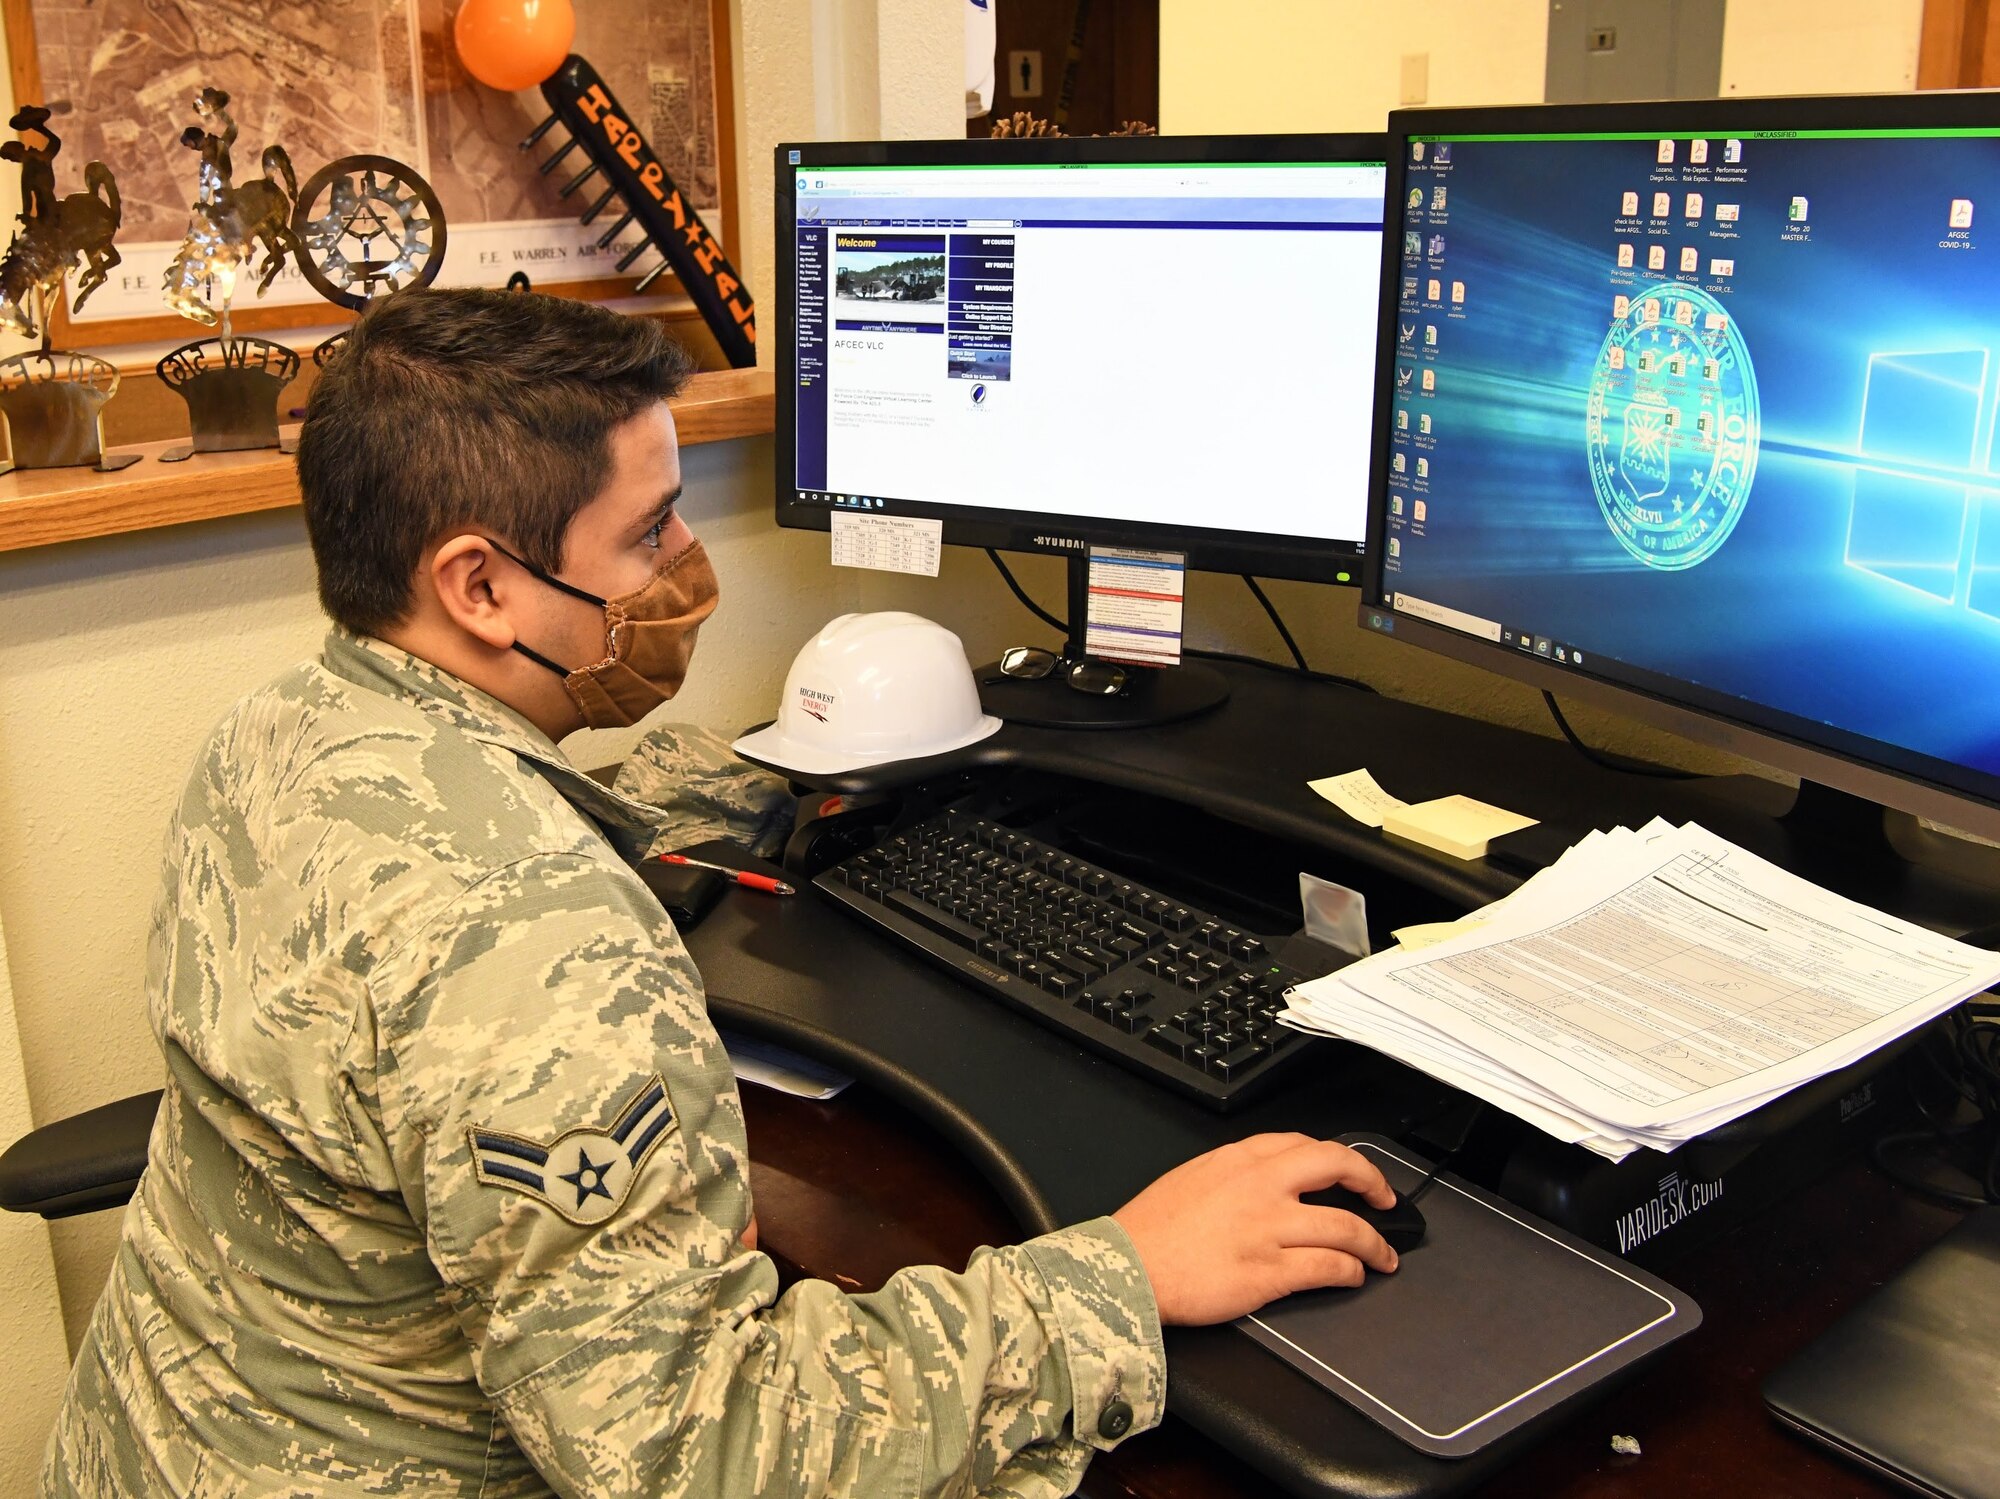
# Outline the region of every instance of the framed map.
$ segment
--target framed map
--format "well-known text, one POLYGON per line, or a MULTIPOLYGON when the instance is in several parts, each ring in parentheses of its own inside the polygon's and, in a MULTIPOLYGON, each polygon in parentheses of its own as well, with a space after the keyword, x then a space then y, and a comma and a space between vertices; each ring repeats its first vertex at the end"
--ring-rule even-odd
MULTIPOLYGON (((84 163, 101 159, 113 170, 122 197, 121 264, 78 317, 57 320, 57 338, 70 347, 181 337, 196 327, 166 310, 164 273, 186 230, 196 185, 197 157, 178 142, 202 87, 226 89, 241 133, 234 152, 238 182, 250 180, 266 145, 283 145, 301 182, 334 157, 367 151, 407 161, 433 185, 451 234, 439 285, 504 285, 515 271, 526 271, 537 290, 597 298, 626 296, 660 256, 649 248, 623 273, 614 266, 641 242, 636 227, 599 246, 622 212, 615 200, 590 227, 579 220, 604 189, 596 177, 563 199, 559 190, 588 164, 579 150, 546 176, 536 169, 564 143, 560 126, 525 154, 517 146, 548 113, 538 88, 504 94, 473 81, 459 65, 449 34, 456 0, 3 0, 16 101, 70 105, 49 123, 63 140, 56 168, 59 191, 79 186, 84 163)), ((592 62, 727 249, 735 246, 733 134, 726 0, 592 0, 578 7, 574 51, 592 62)), ((289 265, 261 300, 239 292, 232 320, 243 331, 324 324, 342 318, 289 265)), ((649 294, 679 292, 670 274, 652 283, 649 294)))

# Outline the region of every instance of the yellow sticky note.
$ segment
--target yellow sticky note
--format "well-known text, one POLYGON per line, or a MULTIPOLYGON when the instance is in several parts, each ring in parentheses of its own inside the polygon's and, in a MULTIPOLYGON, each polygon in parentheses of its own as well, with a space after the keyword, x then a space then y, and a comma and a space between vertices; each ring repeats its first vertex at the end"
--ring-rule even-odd
POLYGON ((1372 827, 1382 827, 1385 814, 1391 810, 1404 808, 1407 804, 1389 794, 1374 779, 1368 769, 1362 768, 1342 775, 1323 778, 1308 782, 1308 787, 1356 820, 1372 827))
POLYGON ((1383 831, 1461 859, 1484 858, 1490 839, 1534 825, 1537 820, 1460 795, 1451 795, 1388 812, 1383 821, 1383 831))
POLYGON ((1418 924, 1395 930, 1391 935, 1398 945, 1408 951, 1417 951, 1437 945, 1485 925, 1485 921, 1467 916, 1456 921, 1418 924))

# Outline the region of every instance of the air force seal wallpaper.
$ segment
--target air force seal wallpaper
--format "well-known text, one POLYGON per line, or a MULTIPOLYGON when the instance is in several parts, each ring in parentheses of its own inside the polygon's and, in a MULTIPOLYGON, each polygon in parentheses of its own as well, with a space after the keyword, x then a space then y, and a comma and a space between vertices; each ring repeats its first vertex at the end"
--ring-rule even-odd
POLYGON ((1697 566, 1723 546, 1745 508, 1754 478, 1758 441, 1758 398, 1754 371, 1743 335, 1718 298, 1696 286, 1663 284, 1636 299, 1606 335, 1591 379, 1585 428, 1592 486, 1610 532, 1633 557, 1650 568, 1673 570, 1697 566))

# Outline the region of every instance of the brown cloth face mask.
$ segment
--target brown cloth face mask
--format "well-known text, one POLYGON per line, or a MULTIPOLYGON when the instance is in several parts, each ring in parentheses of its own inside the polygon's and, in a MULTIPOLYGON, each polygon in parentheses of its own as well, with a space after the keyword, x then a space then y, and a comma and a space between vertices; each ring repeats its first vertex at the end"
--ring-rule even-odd
POLYGON ((701 623, 713 613, 719 601, 719 584, 701 541, 695 540, 661 565, 647 584, 632 593, 608 600, 559 580, 495 542, 494 546, 546 584, 605 610, 608 657, 594 665, 572 671, 516 641, 513 648, 563 678, 565 688, 590 728, 630 727, 676 694, 684 681, 701 623))

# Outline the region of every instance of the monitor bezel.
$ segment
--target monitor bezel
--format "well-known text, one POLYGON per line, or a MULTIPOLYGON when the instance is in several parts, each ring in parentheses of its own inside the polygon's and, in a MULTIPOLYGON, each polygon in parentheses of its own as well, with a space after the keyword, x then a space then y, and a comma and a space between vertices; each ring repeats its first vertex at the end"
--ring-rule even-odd
POLYGON ((1537 105, 1398 110, 1389 115, 1385 220, 1367 518, 1358 620, 1362 627, 1540 689, 1610 709, 1695 741, 1964 832, 2000 840, 2000 778, 1672 679, 1613 680, 1393 611, 1385 588, 1384 549, 1395 402, 1378 397, 1392 386, 1396 349, 1392 334, 1402 268, 1400 213, 1412 139, 1498 134, 1687 133, 1748 138, 1798 130, 2000 129, 2000 91, 1937 91, 1914 94, 1838 96, 1788 96, 1602 105, 1537 105))
MULTIPOLYGON (((1160 136, 873 142, 786 142, 774 149, 776 354, 775 453, 777 523, 783 528, 829 530, 834 507, 797 501, 795 339, 792 293, 796 272, 795 171, 816 166, 959 166, 1011 161, 1026 165, 1160 163, 1202 164, 1268 160, 1389 166, 1381 133, 1311 133, 1220 136, 1160 136)), ((1025 509, 1002 514, 986 509, 902 500, 882 513, 940 519, 946 544, 1075 557, 1093 545, 1184 551, 1189 568, 1353 586, 1359 582, 1363 543, 1102 519, 1087 520, 1025 509)), ((1208 381, 1234 378, 1228 368, 1189 367, 1181 393, 1192 423, 1201 423, 1201 387, 1208 381)), ((1218 290, 1225 305, 1244 294, 1225 285, 1218 290)))

